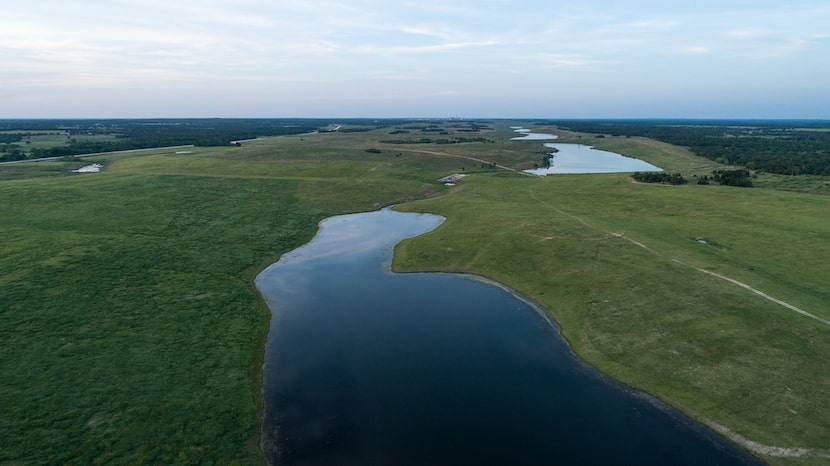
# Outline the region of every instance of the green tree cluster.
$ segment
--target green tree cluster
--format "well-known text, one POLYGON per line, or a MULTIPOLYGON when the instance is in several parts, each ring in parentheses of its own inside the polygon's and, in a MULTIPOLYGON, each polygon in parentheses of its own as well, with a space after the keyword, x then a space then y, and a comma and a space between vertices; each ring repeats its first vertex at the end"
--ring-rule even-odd
POLYGON ((670 174, 663 172, 635 172, 631 177, 637 181, 647 183, 656 183, 678 185, 686 184, 687 182, 681 174, 677 173, 670 174))
POLYGON ((742 187, 752 187, 753 185, 751 180, 750 171, 743 169, 738 169, 734 170, 717 170, 713 171, 713 179, 720 184, 724 185, 742 187))

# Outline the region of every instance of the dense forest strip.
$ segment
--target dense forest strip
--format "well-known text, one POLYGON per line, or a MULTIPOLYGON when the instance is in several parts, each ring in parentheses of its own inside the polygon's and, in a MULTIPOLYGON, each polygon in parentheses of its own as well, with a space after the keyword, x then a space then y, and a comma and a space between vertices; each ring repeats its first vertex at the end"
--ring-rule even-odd
POLYGON ((70 156, 91 153, 119 151, 177 145, 220 146, 230 145, 234 141, 266 136, 301 134, 317 130, 322 121, 285 119, 182 119, 169 120, 0 120, 0 161, 70 156), (26 147, 25 142, 34 135, 45 133, 65 136, 65 141, 50 147, 26 147), (88 138, 97 135, 108 135, 113 137, 106 139, 88 138))

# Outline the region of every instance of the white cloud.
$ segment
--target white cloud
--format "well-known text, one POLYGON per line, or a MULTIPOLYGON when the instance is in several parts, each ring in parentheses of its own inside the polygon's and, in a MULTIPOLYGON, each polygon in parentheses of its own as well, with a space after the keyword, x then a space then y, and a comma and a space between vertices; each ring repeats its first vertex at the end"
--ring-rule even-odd
POLYGON ((497 45, 500 43, 494 40, 488 40, 479 42, 449 42, 424 45, 410 45, 386 46, 370 44, 360 45, 353 49, 358 52, 373 55, 390 55, 413 54, 420 54, 449 51, 470 48, 485 47, 497 45))
POLYGON ((507 93, 506 87, 520 88, 542 96, 551 91, 545 80, 563 80, 575 97, 594 95, 602 77, 628 83, 628 92, 650 93, 655 82, 667 86, 688 74, 710 89, 726 88, 774 74, 782 59, 787 61, 789 71, 799 74, 802 86, 822 87, 830 76, 830 66, 821 58, 830 55, 827 27, 830 22, 830 3, 804 0, 787 5, 772 1, 701 0, 693 5, 645 0, 621 3, 608 0, 592 0, 578 3, 494 0, 486 2, 431 0, 388 2, 377 0, 280 0, 108 0, 29 0, 24 8, 7 9, 0 19, 0 53, 3 57, 0 85, 3 94, 17 93, 15 102, 36 101, 47 88, 57 103, 62 92, 67 95, 103 86, 136 95, 136 99, 152 99, 151 88, 212 87, 216 93, 271 93, 271 98, 318 99, 320 83, 326 84, 328 94, 364 96, 384 82, 406 82, 409 89, 377 94, 391 98, 399 92, 423 97, 444 88, 507 93))
POLYGON ((756 29, 741 29, 729 30, 725 32, 725 35, 729 37, 741 40, 753 40, 762 39, 770 36, 770 31, 754 28, 756 29))
POLYGON ((681 53, 696 55, 708 54, 712 52, 711 48, 707 46, 701 46, 694 45, 690 46, 686 46, 681 49, 681 53))
POLYGON ((542 68, 567 69, 584 69, 590 67, 594 69, 599 65, 615 63, 614 61, 608 60, 599 60, 576 54, 543 53, 531 55, 528 58, 542 68))
POLYGON ((424 36, 449 41, 457 39, 461 35, 457 32, 445 26, 413 25, 402 25, 397 28, 400 32, 424 36))

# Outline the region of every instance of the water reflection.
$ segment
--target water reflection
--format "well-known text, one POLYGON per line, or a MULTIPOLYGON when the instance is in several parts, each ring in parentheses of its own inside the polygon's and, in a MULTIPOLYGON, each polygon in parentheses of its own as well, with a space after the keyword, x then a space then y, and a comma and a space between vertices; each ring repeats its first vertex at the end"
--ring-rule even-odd
POLYGON ((557 139, 559 136, 551 134, 543 133, 535 133, 531 132, 531 130, 520 127, 511 127, 515 132, 523 134, 522 136, 511 138, 511 140, 548 140, 557 139))
POLYGON ((392 274, 386 266, 398 241, 436 228, 443 220, 436 216, 384 211, 331 218, 321 223, 321 231, 311 243, 288 254, 257 276, 257 285, 274 313, 267 342, 264 372, 264 448, 269 462, 282 465, 381 464, 397 465, 524 464, 752 464, 755 460, 735 449, 719 437, 654 400, 607 379, 575 358, 552 325, 538 316, 533 308, 499 287, 456 274, 392 274))
POLYGON ((624 156, 617 153, 595 149, 590 146, 580 144, 550 143, 543 146, 557 150, 551 154, 550 167, 526 170, 526 172, 539 175, 560 174, 596 173, 605 173, 662 171, 662 169, 639 159, 624 156))

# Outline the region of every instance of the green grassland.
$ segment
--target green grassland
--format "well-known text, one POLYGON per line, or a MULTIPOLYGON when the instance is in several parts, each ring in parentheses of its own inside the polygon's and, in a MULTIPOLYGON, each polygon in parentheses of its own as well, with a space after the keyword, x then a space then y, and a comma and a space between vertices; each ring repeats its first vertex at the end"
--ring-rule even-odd
MULTIPOLYGON (((317 142, 280 137, 246 147, 196 150, 187 155, 163 150, 149 155, 108 155, 104 173, 27 179, 18 171, 15 180, 0 183, 0 258, 0 332, 3 338, 0 393, 0 464, 188 463, 247 464, 260 462, 258 439, 262 352, 270 314, 251 283, 257 272, 284 252, 310 240, 321 218, 436 194, 439 188, 429 182, 445 173, 442 159, 428 156, 395 158, 398 167, 388 165, 389 156, 369 154, 362 150, 331 148, 321 155, 317 142)), ((37 172, 44 164, 28 164, 37 172)))
POLYGON ((66 144, 72 140, 87 142, 98 142, 113 141, 116 139, 115 135, 107 134, 87 135, 89 134, 77 134, 75 135, 34 135, 24 139, 24 143, 27 148, 37 148, 46 149, 66 144))
MULTIPOLYGON (((69 175, 73 163, 0 165, 0 334, 5 340, 0 358, 0 445, 0 464, 175 463, 258 464, 262 350, 270 314, 251 283, 257 272, 281 255, 311 239, 321 218, 398 203, 402 209, 440 213, 448 218, 440 229, 398 246, 396 269, 471 272, 499 280, 541 304, 556 318, 574 351, 612 377, 653 394, 701 420, 710 419, 755 442, 780 447, 830 450, 830 406, 825 399, 830 370, 823 357, 830 349, 830 327, 695 268, 704 269, 739 281, 830 321, 828 196, 778 190, 773 179, 764 190, 691 185, 676 187, 634 184, 626 174, 532 177, 509 170, 531 166, 544 152, 540 141, 510 141, 512 122, 498 122, 497 130, 480 133, 488 142, 453 144, 387 144, 393 128, 355 133, 325 133, 262 139, 231 147, 173 149, 89 157, 106 165, 102 174, 69 175), (455 187, 440 186, 436 179, 456 171, 472 174, 455 187)), ((679 148, 639 138, 608 138, 591 142, 684 173, 702 173, 714 164, 679 148)), ((763 457, 774 464, 820 464, 811 451, 804 458, 763 457)), ((578 142, 580 134, 562 134, 578 142)))
MULTIPOLYGON (((730 282, 699 271, 695 266, 741 282, 826 320, 830 320, 829 222, 830 197, 771 190, 689 185, 677 187, 635 184, 624 174, 614 175, 565 175, 529 180, 523 177, 482 175, 465 178, 463 188, 445 197, 406 205, 403 209, 438 213, 449 218, 441 229, 400 245, 395 266, 401 271, 433 270, 474 273, 501 281, 543 305, 562 326, 562 332, 576 353, 609 375, 655 395, 701 420, 712 420, 753 441, 769 446, 816 449, 799 459, 764 456, 772 464, 822 464, 830 450, 830 404, 825 399, 830 380, 830 369, 823 356, 830 352, 830 326, 787 309, 730 282)), ((662 144, 621 139, 612 148, 626 147, 624 152, 648 154, 662 144)), ((673 163, 678 170, 694 169, 699 163, 682 158, 673 163)), ((653 163, 666 155, 647 156, 653 163)))
POLYGON ((70 161, 64 162, 56 162, 45 163, 26 163, 0 164, 0 182, 16 180, 20 179, 25 180, 44 177, 67 176, 72 176, 71 171, 89 163, 87 162, 70 161))

